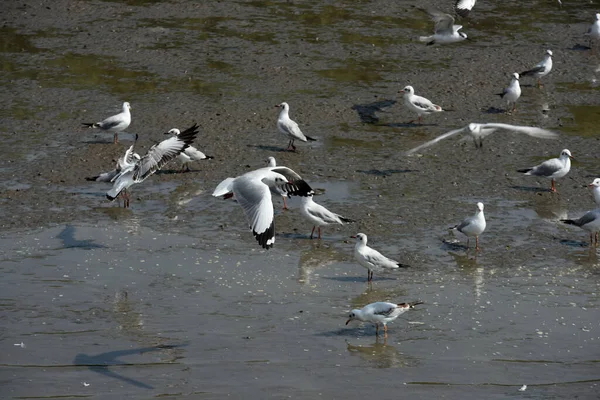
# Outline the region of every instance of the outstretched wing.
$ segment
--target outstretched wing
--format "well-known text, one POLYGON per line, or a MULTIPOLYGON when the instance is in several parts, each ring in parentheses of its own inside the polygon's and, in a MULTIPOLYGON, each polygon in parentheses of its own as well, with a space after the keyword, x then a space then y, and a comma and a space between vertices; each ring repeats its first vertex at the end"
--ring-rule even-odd
POLYGON ((485 124, 480 124, 482 129, 486 129, 490 128, 495 129, 502 129, 506 130, 525 134, 533 137, 545 139, 556 139, 560 136, 556 133, 542 128, 537 127, 519 126, 507 124, 499 123, 487 123, 485 124))
POLYGON ((454 18, 450 15, 434 9, 426 9, 420 8, 418 9, 428 14, 435 24, 434 30, 436 34, 452 34, 453 32, 454 18))
POLYGON ((429 147, 434 144, 440 141, 449 137, 465 131, 465 127, 459 129, 453 130, 444 134, 443 134, 432 140, 409 150, 404 154, 409 155, 410 155, 422 149, 429 147))

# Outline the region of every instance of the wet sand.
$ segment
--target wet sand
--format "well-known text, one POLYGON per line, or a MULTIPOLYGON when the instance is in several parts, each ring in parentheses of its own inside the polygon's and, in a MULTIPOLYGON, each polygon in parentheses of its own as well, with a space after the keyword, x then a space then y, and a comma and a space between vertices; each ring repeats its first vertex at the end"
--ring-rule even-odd
POLYGON ((586 185, 597 177, 598 87, 595 82, 600 56, 581 47, 588 42, 582 35, 598 10, 587 2, 534 2, 525 16, 517 1, 478 4, 471 18, 461 22, 471 41, 445 46, 424 46, 413 38, 430 33, 433 24, 408 2, 156 2, 53 1, 44 3, 12 2, 1 12, 3 71, 2 150, 3 192, 0 245, 3 292, 2 364, 3 398, 90 396, 96 398, 171 396, 178 398, 248 398, 358 398, 366 395, 465 398, 502 398, 520 396, 519 387, 529 385, 523 397, 596 398, 598 379, 598 255, 587 247, 587 233, 558 222, 559 218, 579 216, 595 206, 586 185), (238 205, 209 196, 220 180, 262 166, 269 155, 300 173, 321 194, 314 199, 334 211, 357 220, 353 225, 325 227, 323 240, 308 240, 311 228, 292 201, 287 212, 276 199, 276 246, 268 252, 257 247, 238 205), (197 146, 215 159, 193 164, 193 172, 178 175, 175 162, 133 189, 131 208, 127 211, 104 199, 109 186, 83 180, 111 168, 138 133, 138 150, 143 153, 172 127, 184 128, 196 122, 202 127, 197 146), (401 152, 470 122, 499 122, 546 127, 562 134, 560 140, 540 140, 508 133, 489 136, 480 150, 469 141, 450 139, 409 158, 401 152), (390 337, 384 342, 368 324, 343 326, 349 310, 377 300, 408 301, 420 299, 426 303, 390 324, 390 337), (352 233, 365 232, 374 248, 412 265, 410 269, 379 276, 367 286, 365 270, 352 260, 352 233), (526 77, 517 113, 507 115, 497 93, 510 82, 509 75, 532 67, 549 47, 554 53, 554 69, 540 90, 526 77), (452 240, 446 229, 474 212, 477 201, 485 202, 488 225, 477 256, 452 240), (558 155, 566 147, 576 157, 571 172, 557 183, 558 194, 549 193, 550 182, 520 175, 515 171, 558 155), (397 92, 407 85, 451 111, 424 117, 424 125, 414 125, 397 92), (132 124, 116 146, 111 135, 80 127, 80 122, 94 122, 118 112, 123 100, 132 103, 132 124), (297 143, 298 153, 286 152, 287 139, 276 130, 277 103, 288 101, 291 116, 317 143, 297 143))

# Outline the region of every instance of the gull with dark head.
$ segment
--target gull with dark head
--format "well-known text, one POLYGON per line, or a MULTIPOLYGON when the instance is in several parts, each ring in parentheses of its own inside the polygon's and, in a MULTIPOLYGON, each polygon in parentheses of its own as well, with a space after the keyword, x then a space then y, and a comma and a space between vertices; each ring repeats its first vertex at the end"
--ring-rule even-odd
POLYGON ((533 167, 516 170, 527 175, 541 177, 551 179, 551 191, 556 193, 555 184, 555 179, 564 177, 570 170, 572 157, 571 152, 567 149, 563 149, 559 157, 551 159, 533 167))
POLYGON ((178 135, 162 141, 152 146, 146 154, 127 168, 122 170, 118 175, 113 178, 113 186, 106 194, 107 198, 112 202, 122 191, 124 195, 124 207, 129 207, 130 200, 127 189, 134 184, 142 182, 157 171, 183 151, 194 141, 198 132, 198 126, 195 124, 178 135))
POLYGON ((520 76, 532 76, 537 78, 537 87, 539 88, 541 85, 540 79, 550 73, 552 69, 552 56, 553 54, 551 50, 546 50, 543 60, 541 61, 532 68, 526 71, 521 72, 520 76))
POLYGON ((313 201, 313 194, 301 198, 302 205, 301 206, 301 213, 310 221, 314 224, 311 233, 310 237, 312 240, 316 228, 318 227, 318 239, 321 239, 321 226, 324 226, 332 224, 337 224, 344 225, 344 223, 350 223, 355 221, 332 212, 321 205, 313 201))
POLYGON ((281 109, 277 122, 277 126, 280 132, 287 136, 290 140, 288 144, 287 150, 295 151, 294 141, 299 140, 303 142, 312 141, 317 141, 314 138, 304 135, 296 122, 292 120, 289 116, 289 106, 287 102, 283 102, 275 106, 281 109))
POLYGON ((368 246, 367 245, 367 235, 363 233, 359 233, 351 237, 356 239, 356 242, 354 250, 354 256, 360 265, 368 270, 368 282, 372 281, 374 271, 379 273, 386 270, 394 270, 403 267, 409 267, 408 265, 400 263, 385 256, 376 250, 368 246))
MULTIPOLYGON (((182 167, 180 172, 186 172, 191 171, 189 163, 196 161, 210 159, 214 158, 205 154, 194 147, 190 145, 176 157, 182 163, 182 167)), ((180 129, 174 128, 163 134, 171 134, 177 137, 180 133, 180 129)))
POLYGON ((513 103, 513 107, 512 112, 516 111, 516 103, 521 95, 521 88, 519 82, 519 73, 513 73, 511 81, 508 86, 509 87, 504 88, 502 93, 495 94, 507 101, 507 113, 511 112, 509 109, 510 103, 513 103))
POLYGON ((284 166, 267 167, 248 172, 235 178, 227 178, 218 185, 212 195, 218 197, 228 198, 233 197, 238 201, 245 214, 254 236, 260 245, 266 249, 273 247, 275 239, 274 216, 274 211, 271 196, 271 188, 279 186, 290 196, 308 196, 314 193, 311 187, 294 171, 284 166))
POLYGON ((118 114, 111 116, 100 122, 92 123, 81 123, 85 126, 92 128, 97 128, 104 131, 108 133, 113 133, 113 142, 118 144, 118 134, 128 128, 131 122, 131 116, 130 111, 131 107, 128 102, 124 102, 122 108, 122 112, 118 114))
MULTIPOLYGON (((423 97, 414 94, 414 88, 411 86, 407 86, 399 93, 403 93, 403 97, 405 106, 410 110, 418 114, 418 122, 421 123, 422 121, 422 115, 425 115, 437 112, 441 112, 444 111, 441 106, 434 104, 429 100, 423 97)), ((410 123, 414 122, 414 120, 409 122, 410 123)))
POLYGON ((532 137, 546 139, 556 139, 559 135, 551 131, 537 127, 520 126, 500 123, 470 123, 469 125, 443 134, 432 140, 407 151, 406 154, 409 155, 431 146, 442 140, 458 134, 465 134, 465 139, 471 136, 477 148, 481 148, 483 139, 487 136, 499 130, 522 133, 532 137))
POLYGON ((435 23, 434 34, 430 36, 423 36, 419 37, 419 41, 423 42, 427 42, 427 45, 432 45, 438 43, 443 44, 459 42, 467 39, 467 34, 458 31, 462 28, 462 25, 454 25, 455 19, 450 15, 434 9, 426 9, 420 8, 418 9, 428 14, 435 23))
POLYGON ((407 311, 415 307, 417 305, 424 303, 420 301, 415 301, 415 302, 395 304, 396 303, 382 302, 377 302, 369 304, 360 309, 353 309, 349 315, 346 325, 348 325, 351 321, 356 320, 363 322, 369 322, 375 324, 377 337, 379 334, 379 324, 383 324, 384 330, 384 336, 387 337, 387 323, 393 321, 407 311))
POLYGON ((478 243, 478 236, 482 234, 486 227, 486 221, 484 215, 484 204, 478 201, 477 206, 477 212, 472 216, 466 218, 459 224, 449 229, 456 230, 462 233, 467 236, 467 250, 469 247, 469 237, 475 237, 476 241, 476 245, 475 250, 480 250, 478 243))

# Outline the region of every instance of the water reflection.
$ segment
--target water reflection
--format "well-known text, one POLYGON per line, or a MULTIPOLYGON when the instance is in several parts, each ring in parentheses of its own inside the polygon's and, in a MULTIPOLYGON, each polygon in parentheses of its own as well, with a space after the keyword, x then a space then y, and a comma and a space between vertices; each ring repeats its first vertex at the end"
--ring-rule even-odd
POLYGON ((298 264, 298 282, 305 285, 310 285, 311 279, 315 271, 328 265, 346 260, 348 256, 337 251, 327 244, 319 241, 310 241, 310 247, 301 253, 298 264))
POLYGON ((350 354, 359 356, 364 361, 371 367, 376 368, 399 368, 417 365, 417 360, 402 354, 393 346, 387 344, 387 338, 380 339, 378 336, 372 345, 353 345, 347 341, 347 350, 350 354))
POLYGON ((568 218, 567 208, 563 205, 561 201, 561 197, 553 196, 534 196, 534 210, 539 217, 539 218, 548 220, 553 221, 557 221, 568 218))
POLYGON ((473 283, 473 294, 475 298, 475 304, 478 303, 483 292, 485 281, 485 269, 477 263, 476 253, 473 255, 458 253, 448 252, 453 257, 460 273, 472 279, 473 283))

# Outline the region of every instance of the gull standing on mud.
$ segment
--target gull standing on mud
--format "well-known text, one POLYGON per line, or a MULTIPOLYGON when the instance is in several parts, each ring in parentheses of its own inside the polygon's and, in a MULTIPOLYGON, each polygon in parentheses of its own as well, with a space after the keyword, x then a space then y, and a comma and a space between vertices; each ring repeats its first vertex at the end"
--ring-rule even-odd
POLYGON ((136 153, 132 151, 138 138, 137 133, 133 144, 127 149, 123 157, 120 157, 117 161, 116 168, 108 172, 102 173, 96 176, 84 178, 88 181, 105 182, 112 182, 115 177, 123 170, 134 167, 135 163, 142 158, 136 153))
POLYGON ((402 267, 409 267, 409 266, 388 258, 384 256, 376 250, 368 246, 367 245, 367 235, 363 233, 359 233, 350 237, 356 239, 356 242, 354 250, 354 256, 360 265, 368 270, 368 282, 372 281, 374 272, 381 272, 385 270, 393 270, 402 267))
POLYGON ((512 112, 516 111, 516 103, 519 98, 521 94, 521 90, 519 82, 519 73, 513 73, 511 81, 508 86, 504 89, 502 93, 496 94, 507 101, 507 113, 511 112, 509 109, 510 103, 513 103, 513 107, 512 112))
MULTIPOLYGON (((400 92, 404 94, 403 95, 404 103, 408 109, 418 114, 418 122, 421 123, 422 121, 422 115, 424 115, 436 112, 440 112, 445 111, 438 105, 434 104, 429 100, 423 97, 414 94, 414 88, 411 86, 407 86, 400 92)), ((414 123, 414 120, 409 122, 410 123, 414 123)))
POLYGON ((542 177, 551 179, 551 191, 556 193, 555 184, 555 179, 564 177, 570 170, 572 157, 571 152, 567 149, 563 149, 560 154, 559 158, 553 158, 531 168, 520 169, 516 171, 526 174, 524 175, 542 177))
POLYGON ((353 309, 349 315, 346 325, 348 325, 351 321, 356 320, 363 322, 369 322, 375 324, 377 337, 379 334, 379 324, 383 324, 384 328, 384 337, 387 337, 387 323, 393 321, 408 310, 413 308, 417 305, 424 303, 420 301, 415 301, 415 302, 395 304, 396 303, 382 302, 377 302, 369 304, 360 309, 353 309))
POLYGON ((244 211, 253 233, 259 244, 266 249, 273 247, 275 239, 274 218, 274 211, 271 196, 271 187, 278 186, 283 186, 283 190, 289 195, 304 196, 312 195, 314 193, 312 189, 297 173, 286 167, 280 166, 278 167, 267 167, 248 172, 235 178, 228 178, 221 182, 214 191, 212 195, 216 197, 222 196, 226 199, 232 197, 236 199, 244 211))
MULTIPOLYGON (((186 172, 191 171, 189 163, 202 160, 208 159, 212 159, 212 156, 208 156, 191 145, 188 147, 177 156, 177 159, 182 163, 182 167, 180 172, 186 172)), ((177 136, 180 134, 180 129, 174 128, 163 134, 167 135, 170 134, 177 136)))
POLYGON ((312 194, 302 198, 301 213, 310 221, 314 224, 311 233, 310 237, 312 240, 315 229, 318 227, 318 239, 321 239, 321 226, 325 226, 331 224, 337 224, 344 225, 344 223, 350 223, 355 221, 332 212, 321 205, 313 201, 313 196, 312 194))
POLYGON ((127 189, 134 184, 142 182, 161 168, 189 146, 194 140, 198 132, 198 127, 195 123, 194 125, 178 135, 162 141, 152 146, 149 150, 147 154, 126 169, 123 169, 118 175, 113 178, 113 187, 108 191, 106 195, 109 200, 113 201, 119 194, 123 192, 124 202, 124 207, 129 207, 130 199, 127 189))
POLYGON ((430 36, 420 36, 418 41, 427 42, 427 45, 432 45, 437 43, 444 44, 458 42, 467 39, 467 34, 458 31, 462 28, 462 25, 454 25, 455 19, 450 15, 434 9, 424 9, 420 8, 418 9, 428 14, 435 23, 434 30, 434 34, 430 36))
POLYGON ((480 250, 478 243, 478 236, 483 233, 486 227, 486 221, 484 215, 484 204, 478 201, 477 206, 477 212, 472 216, 466 218, 459 224, 449 229, 456 230, 466 235, 467 237, 467 250, 469 247, 469 237, 475 237, 476 241, 476 245, 475 250, 480 250))
POLYGON ((600 206, 600 178, 597 178, 587 186, 592 188, 592 192, 594 199, 595 203, 600 206))
POLYGON ((113 143, 118 143, 118 134, 128 128, 131 122, 131 116, 130 111, 131 107, 129 102, 124 102, 122 108, 122 112, 118 114, 111 116, 100 122, 94 123, 81 123, 84 125, 91 128, 97 128, 102 130, 108 133, 113 133, 113 143))
POLYGON ((537 78, 537 87, 539 88, 541 85, 540 78, 550 73, 552 69, 552 54, 553 54, 551 50, 546 50, 543 60, 537 64, 531 69, 523 72, 521 72, 520 76, 532 76, 537 78))
POLYGON ((443 134, 432 140, 407 151, 406 155, 412 154, 420 150, 428 147, 442 140, 455 135, 463 133, 465 134, 465 139, 470 136, 473 140, 477 148, 482 148, 482 139, 498 130, 503 130, 513 132, 522 133, 533 137, 547 139, 556 139, 559 135, 553 132, 542 128, 536 127, 519 126, 500 123, 470 123, 469 125, 443 134))
POLYGON ((475 5, 476 4, 476 0, 456 0, 455 6, 455 10, 458 15, 464 18, 467 17, 475 5))
POLYGON ((588 212, 578 219, 562 219, 560 221, 570 225, 574 225, 583 229, 590 233, 590 246, 598 246, 598 233, 600 230, 600 209, 595 209, 588 212), (594 235, 595 237, 595 243, 594 240, 594 235))
POLYGON ((288 144, 287 150, 295 151, 294 141, 299 140, 303 142, 312 141, 317 141, 314 138, 304 135, 296 122, 289 118, 289 106, 285 101, 280 104, 275 106, 281 108, 280 114, 279 114, 277 122, 277 126, 280 132, 287 136, 290 140, 288 144))

